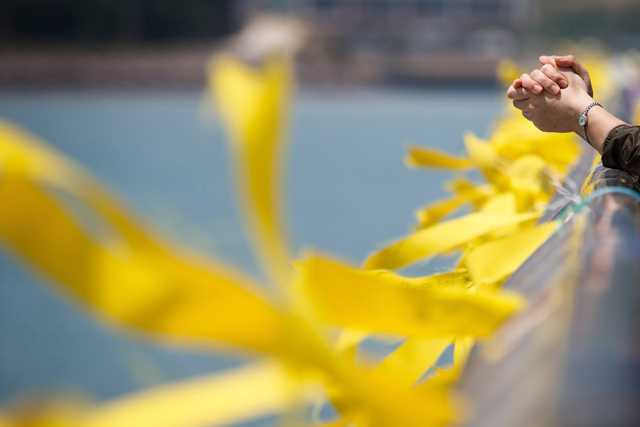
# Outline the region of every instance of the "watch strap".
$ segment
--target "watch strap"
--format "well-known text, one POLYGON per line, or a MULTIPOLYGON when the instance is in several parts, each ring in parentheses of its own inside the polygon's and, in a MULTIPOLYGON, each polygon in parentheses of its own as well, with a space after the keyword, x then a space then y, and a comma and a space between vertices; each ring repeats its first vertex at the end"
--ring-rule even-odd
MULTIPOLYGON (((603 106, 599 103, 594 101, 588 105, 587 106, 584 110, 580 116, 581 117, 585 117, 585 119, 586 119, 588 111, 593 107, 597 105, 598 106, 602 107, 603 106)), ((587 120, 584 121, 584 123, 580 122, 580 124, 583 135, 584 140, 591 145, 590 141, 588 139, 586 129, 587 120)))

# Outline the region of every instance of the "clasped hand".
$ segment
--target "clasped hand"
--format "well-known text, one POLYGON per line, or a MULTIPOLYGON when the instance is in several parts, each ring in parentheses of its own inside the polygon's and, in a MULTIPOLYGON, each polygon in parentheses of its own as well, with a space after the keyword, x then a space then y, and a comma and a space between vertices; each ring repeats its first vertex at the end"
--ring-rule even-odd
POLYGON ((514 107, 522 111, 523 116, 532 122, 539 129, 546 132, 575 132, 581 135, 581 129, 578 123, 578 118, 586 106, 593 101, 593 92, 588 71, 572 56, 561 57, 557 56, 542 56, 539 61, 544 65, 529 74, 524 74, 509 87, 507 95, 513 102, 514 107))

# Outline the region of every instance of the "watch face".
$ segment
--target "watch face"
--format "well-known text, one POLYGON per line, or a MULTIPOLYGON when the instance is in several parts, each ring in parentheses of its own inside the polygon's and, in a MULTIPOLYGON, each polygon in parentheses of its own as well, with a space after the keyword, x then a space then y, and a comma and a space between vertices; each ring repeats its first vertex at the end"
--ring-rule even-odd
POLYGON ((581 115, 579 118, 579 124, 582 126, 586 124, 587 120, 587 119, 586 115, 581 115))

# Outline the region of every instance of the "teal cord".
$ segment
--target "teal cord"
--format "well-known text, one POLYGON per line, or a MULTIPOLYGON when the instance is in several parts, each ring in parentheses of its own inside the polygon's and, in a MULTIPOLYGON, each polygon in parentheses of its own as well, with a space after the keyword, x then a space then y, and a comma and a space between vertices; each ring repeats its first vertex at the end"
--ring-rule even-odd
MULTIPOLYGON (((634 190, 626 187, 604 187, 596 190, 586 197, 582 196, 582 202, 569 206, 557 219, 561 225, 568 215, 573 212, 578 213, 584 209, 588 204, 596 198, 602 195, 615 193, 620 194, 625 194, 640 202, 640 194, 634 190)), ((559 227, 559 232, 563 228, 559 227)))

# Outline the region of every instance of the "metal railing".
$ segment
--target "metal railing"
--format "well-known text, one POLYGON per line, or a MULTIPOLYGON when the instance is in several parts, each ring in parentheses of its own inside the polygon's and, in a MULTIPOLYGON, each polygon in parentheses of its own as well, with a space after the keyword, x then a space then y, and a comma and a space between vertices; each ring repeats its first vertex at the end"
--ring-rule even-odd
POLYGON ((546 216, 546 220, 560 220, 563 226, 502 286, 524 294, 530 303, 529 310, 509 323, 492 341, 479 344, 473 351, 459 389, 471 399, 472 412, 467 425, 475 427, 526 426, 617 426, 640 426, 640 185, 627 173, 598 166, 590 172, 581 191, 582 201, 568 203, 546 216))

